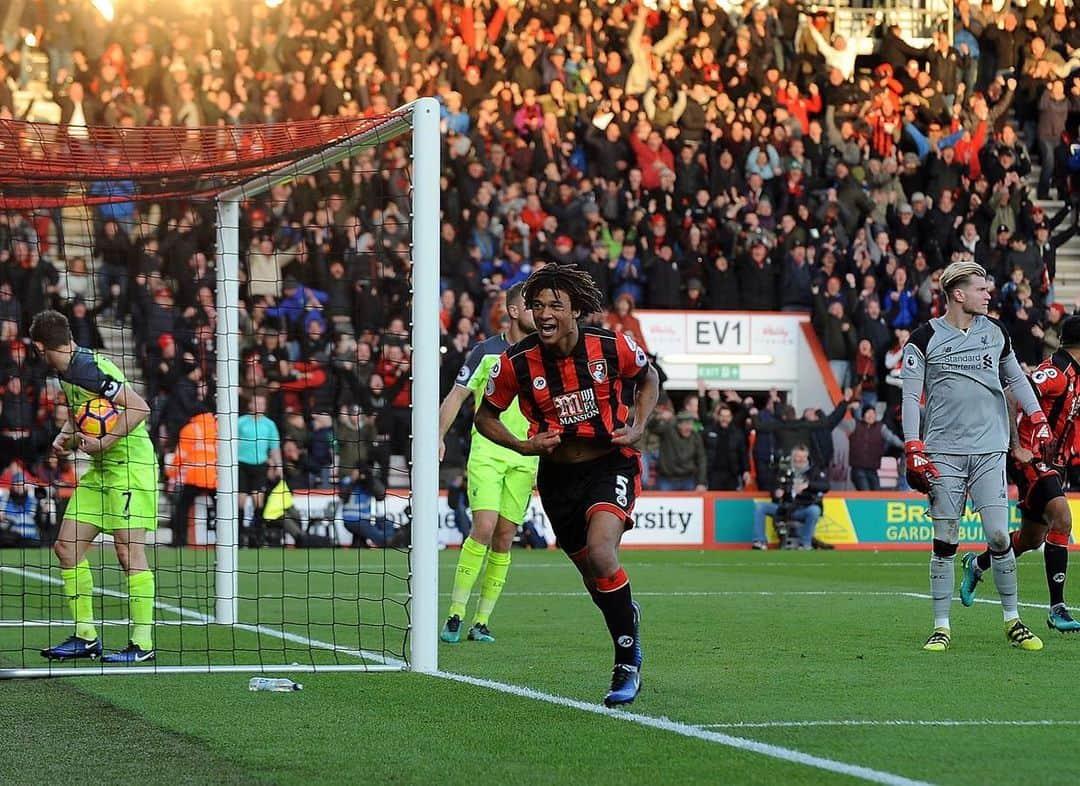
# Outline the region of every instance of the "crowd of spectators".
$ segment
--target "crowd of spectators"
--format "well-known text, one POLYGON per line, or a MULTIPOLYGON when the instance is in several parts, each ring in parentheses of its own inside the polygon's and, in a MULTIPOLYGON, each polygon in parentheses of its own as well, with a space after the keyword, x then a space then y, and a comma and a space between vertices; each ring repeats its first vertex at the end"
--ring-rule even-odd
MULTIPOLYGON (((1056 327, 1068 310, 1054 300, 1056 249, 1077 232, 1073 112, 1080 109, 1078 12, 1060 1, 1011 9, 957 0, 950 39, 943 22, 927 47, 915 47, 880 13, 850 34, 793 0, 723 5, 716 2, 605 3, 550 0, 292 0, 172 9, 120 2, 110 23, 85 0, 26 3, 20 29, 0 47, 0 117, 13 115, 15 91, 31 85, 27 34, 48 57, 49 91, 69 135, 88 138, 87 126, 218 127, 378 114, 426 94, 441 101, 443 133, 441 264, 444 393, 472 344, 501 327, 501 292, 544 262, 572 263, 590 272, 612 303, 603 323, 633 332, 635 308, 772 310, 810 313, 837 382, 847 393, 834 416, 808 410, 801 418, 779 397, 704 390, 668 404, 646 439, 651 481, 665 488, 768 486, 773 457, 799 440, 810 447, 814 464, 848 454, 829 432, 852 409, 851 465, 868 488, 874 455, 895 449, 898 361, 910 329, 943 311, 939 272, 950 260, 975 259, 994 279, 993 312, 1009 325, 1019 359, 1030 368, 1055 348, 1056 327), (1034 203, 1053 191, 1066 207, 1048 216, 1034 203), (1031 176, 1033 153, 1043 168, 1036 184, 1031 176)), ((281 437, 276 472, 295 488, 328 488, 341 479, 386 487, 396 455, 408 457, 409 400, 407 149, 389 144, 245 203, 241 226, 244 408, 254 410, 261 395, 281 437)), ((61 417, 20 342, 30 314, 49 304, 66 309, 81 344, 100 346, 102 325, 128 326, 154 413, 151 430, 163 453, 173 450, 182 426, 213 405, 215 361, 215 232, 209 203, 119 202, 94 211, 91 249, 67 248, 55 212, 0 215, 0 364, 5 388, 0 428, 16 440, 61 417)), ((460 423, 446 461, 463 466, 468 431, 460 423)), ((66 471, 39 465, 35 478, 66 471)))

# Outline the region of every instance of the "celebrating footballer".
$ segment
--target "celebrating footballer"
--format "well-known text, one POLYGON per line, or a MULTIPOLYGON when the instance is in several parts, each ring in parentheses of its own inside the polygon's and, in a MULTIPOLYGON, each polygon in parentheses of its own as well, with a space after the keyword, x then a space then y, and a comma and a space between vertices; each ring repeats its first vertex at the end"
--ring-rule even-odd
POLYGON ((609 706, 630 704, 640 691, 642 655, 639 633, 640 611, 632 596, 629 580, 619 561, 618 550, 623 533, 633 526, 632 512, 640 486, 640 455, 635 446, 660 394, 658 376, 644 352, 628 335, 581 324, 588 315, 602 310, 603 296, 587 273, 571 266, 545 265, 528 277, 523 290, 525 305, 532 311, 536 332, 503 352, 492 370, 475 422, 482 435, 521 454, 540 456, 537 484, 541 500, 562 549, 578 568, 593 601, 602 613, 614 645, 614 665, 610 688, 603 701, 609 706), (529 422, 528 439, 517 438, 499 418, 515 399, 529 422))

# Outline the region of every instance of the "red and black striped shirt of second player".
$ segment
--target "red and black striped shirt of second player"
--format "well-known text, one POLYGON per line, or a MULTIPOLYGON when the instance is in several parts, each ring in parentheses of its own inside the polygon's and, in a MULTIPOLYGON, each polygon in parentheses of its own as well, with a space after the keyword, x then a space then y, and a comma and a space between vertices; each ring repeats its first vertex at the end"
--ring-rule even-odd
MULTIPOLYGON (((1059 350, 1046 360, 1032 373, 1030 378, 1057 444, 1056 456, 1043 458, 1056 466, 1067 466, 1080 464, 1080 430, 1075 423, 1080 415, 1080 367, 1066 351, 1059 350)), ((1032 436, 1034 429, 1029 417, 1023 415, 1018 426, 1020 444, 1027 449, 1033 449, 1032 436)))
POLYGON ((627 382, 637 382, 645 376, 649 363, 646 354, 629 335, 591 326, 581 327, 579 341, 569 356, 561 357, 546 349, 536 333, 531 335, 504 351, 491 372, 485 392, 485 400, 498 411, 506 409, 517 395, 521 410, 530 423, 529 436, 551 430, 567 436, 604 441, 610 439, 614 431, 626 425, 629 412, 623 393, 627 382))

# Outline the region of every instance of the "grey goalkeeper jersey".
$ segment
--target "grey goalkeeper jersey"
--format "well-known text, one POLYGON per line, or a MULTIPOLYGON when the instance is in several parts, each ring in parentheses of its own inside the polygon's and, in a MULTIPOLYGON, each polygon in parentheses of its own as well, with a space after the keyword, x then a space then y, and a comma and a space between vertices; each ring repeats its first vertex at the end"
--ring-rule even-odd
POLYGON ((914 331, 904 349, 902 373, 903 389, 902 421, 905 441, 923 439, 928 453, 974 455, 1007 451, 1009 443, 1008 411, 1003 386, 1007 385, 1027 415, 1040 409, 1034 393, 1013 353, 1007 329, 996 319, 977 315, 966 332, 954 327, 943 318, 932 319, 914 331), (920 405, 925 390, 925 410, 920 414, 920 405))

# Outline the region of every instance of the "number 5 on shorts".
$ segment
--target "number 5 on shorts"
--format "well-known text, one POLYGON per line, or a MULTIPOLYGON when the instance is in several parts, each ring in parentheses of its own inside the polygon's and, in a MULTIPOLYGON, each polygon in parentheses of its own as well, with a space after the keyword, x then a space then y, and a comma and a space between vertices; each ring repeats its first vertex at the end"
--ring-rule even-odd
POLYGON ((615 479, 616 483, 616 501, 618 505, 624 508, 628 505, 628 498, 627 496, 629 479, 623 475, 617 475, 615 479))

